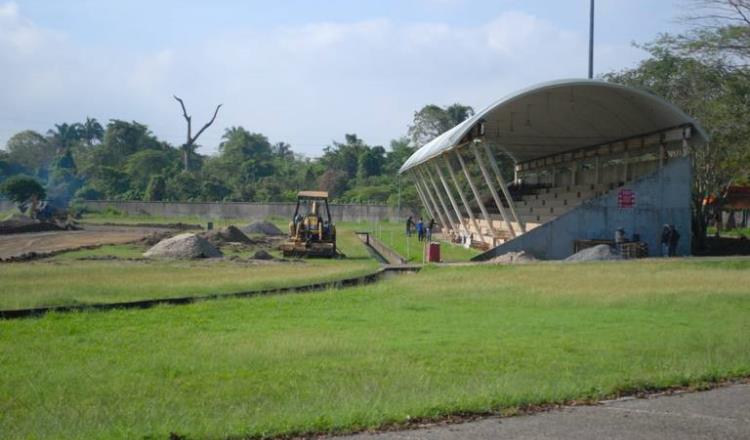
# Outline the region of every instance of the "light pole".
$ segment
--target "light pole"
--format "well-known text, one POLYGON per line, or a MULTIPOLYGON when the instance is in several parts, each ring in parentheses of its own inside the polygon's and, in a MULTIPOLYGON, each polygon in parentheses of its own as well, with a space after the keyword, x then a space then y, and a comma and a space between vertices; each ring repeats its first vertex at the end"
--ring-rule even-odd
POLYGON ((593 80, 593 67, 594 45, 594 22, 595 0, 590 0, 590 18, 589 41, 588 68, 588 78, 593 80))

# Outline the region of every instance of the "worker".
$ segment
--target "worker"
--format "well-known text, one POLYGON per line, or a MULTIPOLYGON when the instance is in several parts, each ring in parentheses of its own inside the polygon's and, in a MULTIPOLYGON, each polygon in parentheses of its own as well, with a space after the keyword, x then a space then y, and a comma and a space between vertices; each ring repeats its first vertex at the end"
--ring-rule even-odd
POLYGON ((671 240, 671 229, 669 224, 664 224, 661 235, 661 241, 660 241, 662 249, 662 257, 669 257, 669 244, 671 240))
POLYGON ((422 218, 419 218, 419 219, 416 225, 416 230, 418 237, 418 241, 423 241, 425 236, 424 225, 422 218))
POLYGON ((413 221, 412 216, 409 216, 406 221, 406 235, 410 237, 412 232, 412 227, 414 226, 414 222, 413 221))
POLYGON ((669 257, 676 257, 676 251, 680 236, 679 232, 675 229, 674 225, 669 225, 670 229, 670 232, 668 252, 669 257))
POLYGON ((434 229, 435 226, 435 222, 434 218, 431 218, 428 224, 426 231, 427 239, 428 241, 432 241, 432 233, 434 229))

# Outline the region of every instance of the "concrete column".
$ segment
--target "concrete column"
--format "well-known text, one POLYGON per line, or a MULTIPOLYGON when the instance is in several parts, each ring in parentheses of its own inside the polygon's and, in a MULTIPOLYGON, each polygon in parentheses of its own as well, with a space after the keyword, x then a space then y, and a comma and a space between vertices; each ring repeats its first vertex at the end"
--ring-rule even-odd
POLYGON ((435 193, 442 208, 442 211, 449 222, 447 226, 449 226, 454 232, 454 234, 458 234, 460 232, 458 228, 456 223, 454 222, 449 210, 443 198, 442 193, 439 188, 436 184, 428 165, 426 163, 421 166, 421 169, 425 174, 429 180, 435 193))
POLYGON ((415 187, 417 191, 418 196, 420 199, 423 205, 429 214, 429 215, 434 217, 432 210, 417 180, 417 179, 416 175, 413 175, 415 187))
POLYGON ((496 160, 487 143, 483 142, 484 150, 488 157, 491 167, 492 168, 500 188, 508 204, 512 217, 521 229, 522 233, 526 233, 525 223, 521 221, 515 209, 514 202, 505 182, 503 178, 496 160))
POLYGON ((473 182, 471 176, 459 151, 454 149, 455 156, 456 155, 461 166, 463 172, 468 182, 474 196, 482 213, 484 218, 487 223, 493 237, 493 246, 494 244, 494 239, 497 235, 491 220, 484 204, 481 198, 481 196, 473 182))
POLYGON ((484 236, 477 222, 473 212, 463 191, 459 184, 454 172, 452 168, 449 160, 447 156, 443 156, 444 161, 447 168, 452 181, 467 212, 470 220, 481 240, 484 241, 484 236))
POLYGON ((480 170, 489 189, 493 199, 501 215, 506 226, 512 237, 516 237, 515 231, 511 223, 504 207, 494 186, 481 156, 474 143, 470 143, 470 147, 475 157, 480 168, 480 170))
POLYGON ((419 169, 415 167, 416 172, 420 177, 422 186, 428 196, 429 200, 431 200, 434 212, 438 216, 433 218, 440 222, 443 227, 450 227, 450 223, 446 221, 441 212, 439 208, 435 198, 431 192, 423 173, 419 169))
POLYGON ((468 235, 468 229, 464 222, 463 218, 457 204, 441 170, 438 164, 438 159, 436 158, 433 162, 436 171, 439 179, 448 197, 449 201, 453 208, 460 226, 468 235))
POLYGON ((424 184, 421 180, 421 176, 416 172, 416 169, 413 169, 415 180, 424 200, 425 206, 427 209, 428 213, 432 218, 439 219, 434 207, 431 203, 431 199, 428 194, 427 189, 424 184))

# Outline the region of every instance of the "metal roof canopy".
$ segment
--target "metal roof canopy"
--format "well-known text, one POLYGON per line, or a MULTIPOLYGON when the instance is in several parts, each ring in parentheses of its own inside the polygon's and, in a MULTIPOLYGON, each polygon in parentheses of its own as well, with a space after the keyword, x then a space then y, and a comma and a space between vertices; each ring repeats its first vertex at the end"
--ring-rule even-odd
POLYGON ((677 107, 659 97, 642 90, 598 80, 571 79, 549 82, 523 89, 499 100, 460 124, 442 134, 416 151, 400 168, 401 173, 453 149, 464 142, 481 121, 485 120, 485 135, 482 140, 506 152, 518 163, 524 162, 585 147, 605 144, 625 139, 658 132, 689 124, 695 128, 692 142, 705 142, 709 138, 698 123, 677 107))

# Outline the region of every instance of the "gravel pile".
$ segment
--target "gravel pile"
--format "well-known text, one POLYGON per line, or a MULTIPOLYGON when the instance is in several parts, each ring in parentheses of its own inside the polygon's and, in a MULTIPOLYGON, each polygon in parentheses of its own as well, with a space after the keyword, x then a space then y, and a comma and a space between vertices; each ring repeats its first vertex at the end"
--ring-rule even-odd
POLYGON ((536 261, 536 259, 533 255, 529 254, 524 251, 517 252, 510 252, 506 253, 488 260, 488 263, 495 264, 521 264, 536 261))
POLYGON ((248 225, 241 230, 247 234, 259 234, 273 236, 286 235, 281 230, 272 223, 267 221, 257 221, 248 225))
POLYGON ((146 258, 169 258, 182 259, 213 258, 222 257, 222 253, 214 246, 205 239, 195 234, 189 233, 185 233, 161 241, 143 254, 146 258))
POLYGON ((597 261, 616 260, 620 260, 623 258, 610 246, 605 244, 601 244, 588 248, 584 249, 575 254, 572 255, 565 259, 565 261, 597 261))
POLYGON ((203 234, 201 236, 216 246, 228 243, 233 243, 252 244, 255 242, 238 228, 232 225, 228 226, 228 227, 217 230, 210 231, 203 234))

